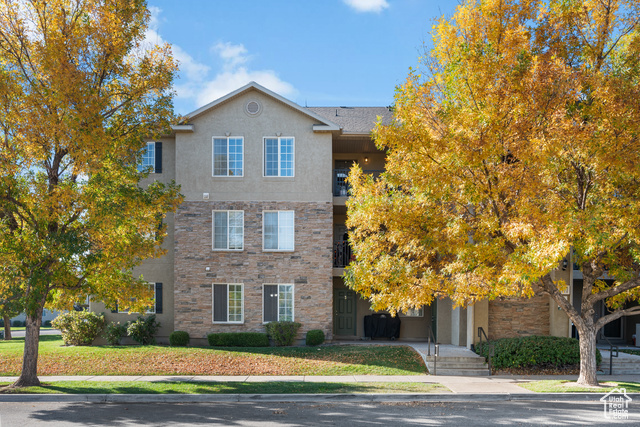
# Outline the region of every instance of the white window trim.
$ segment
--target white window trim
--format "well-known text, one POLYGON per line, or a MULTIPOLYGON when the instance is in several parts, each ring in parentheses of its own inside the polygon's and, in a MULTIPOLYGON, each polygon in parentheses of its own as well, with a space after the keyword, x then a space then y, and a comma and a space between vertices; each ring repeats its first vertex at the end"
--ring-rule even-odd
POLYGON ((245 230, 244 223, 245 225, 244 216, 244 210, 212 210, 212 251, 235 252, 240 252, 244 251, 244 240, 245 230), (215 212, 225 212, 228 214, 230 212, 242 212, 242 249, 229 249, 229 241, 230 237, 229 228, 229 216, 227 215, 227 248, 215 248, 215 212))
POLYGON ((244 288, 244 283, 212 283, 212 315, 211 319, 213 324, 244 324, 245 317, 244 316, 245 301, 244 288), (214 299, 215 291, 215 285, 225 285, 227 288, 227 321, 217 321, 213 320, 215 315, 214 311, 215 303, 214 299), (241 313, 242 321, 229 321, 229 297, 228 299, 230 285, 240 285, 241 287, 242 298, 241 301, 241 313))
POLYGON ((145 168, 143 164, 140 164, 139 170, 140 168, 142 173, 143 172, 150 168, 150 173, 155 173, 156 157, 156 143, 157 142, 153 141, 151 142, 147 142, 145 148, 143 152, 143 158, 145 157, 144 156, 148 151, 149 146, 152 145, 153 147, 153 151, 154 153, 152 161, 152 165, 147 165, 145 168))
POLYGON ((211 168, 212 177, 217 178, 240 178, 244 177, 245 163, 244 137, 245 136, 212 136, 212 157, 212 170, 211 168), (238 138, 242 140, 242 160, 241 164, 242 174, 238 175, 228 175, 229 167, 229 138, 238 138), (215 175, 215 139, 227 139, 227 165, 226 169, 227 173, 226 175, 215 175))
POLYGON ((282 136, 278 137, 264 136, 263 139, 262 149, 263 153, 262 159, 263 177, 266 178, 295 178, 296 152, 296 148, 295 137, 291 136, 282 136), (280 161, 281 147, 280 140, 283 139, 289 139, 289 138, 293 140, 292 161, 292 176, 285 176, 281 175, 281 166, 280 161), (278 175, 266 175, 266 139, 278 139, 278 152, 277 156, 278 160, 278 175))
POLYGON ((265 286, 278 286, 277 305, 278 308, 277 313, 277 321, 281 321, 280 318, 279 306, 280 294, 280 286, 291 286, 292 290, 291 303, 292 317, 290 321, 295 322, 295 284, 291 283, 264 283, 262 286, 262 321, 264 325, 273 321, 272 319, 268 321, 264 319, 265 313, 264 306, 264 302, 265 286))
MULTIPOLYGON (((262 210, 262 247, 264 252, 295 252, 295 210, 262 210), (265 213, 269 213, 272 212, 278 212, 278 232, 280 227, 280 212, 293 212, 293 222, 292 226, 293 230, 293 245, 292 249, 279 249, 281 248, 273 249, 269 249, 265 248, 265 213)), ((280 244, 278 241, 278 245, 280 244)))
MULTIPOLYGON (((143 313, 145 314, 155 314, 156 312, 156 295, 157 291, 156 286, 156 282, 147 282, 150 287, 153 286, 153 293, 154 291, 153 301, 151 306, 151 310, 147 310, 143 313)), ((130 314, 131 313, 138 313, 136 312, 131 312, 128 310, 120 310, 119 307, 116 311, 116 313, 130 314)))
POLYGON ((423 318, 424 316, 424 307, 420 307, 420 308, 413 309, 409 309, 406 313, 399 313, 400 317, 415 318, 423 318), (414 313, 410 314, 410 310, 414 311, 412 312, 414 313))

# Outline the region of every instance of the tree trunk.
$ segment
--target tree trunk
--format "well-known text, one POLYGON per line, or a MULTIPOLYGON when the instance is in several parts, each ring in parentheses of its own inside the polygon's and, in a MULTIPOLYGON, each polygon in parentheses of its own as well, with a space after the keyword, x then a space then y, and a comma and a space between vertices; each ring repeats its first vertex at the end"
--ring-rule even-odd
POLYGON ((23 361, 21 374, 19 378, 13 385, 13 387, 40 386, 40 382, 37 376, 37 367, 39 344, 39 334, 41 323, 43 307, 39 306, 35 313, 31 313, 27 312, 26 319, 25 339, 23 361))
POLYGON ((11 330, 10 319, 8 315, 4 315, 3 317, 4 325, 4 340, 10 340, 12 339, 11 330))
POLYGON ((597 331, 592 321, 591 324, 587 325, 583 328, 579 328, 580 362, 580 373, 577 383, 581 385, 590 386, 598 386, 596 356, 596 337, 597 331))

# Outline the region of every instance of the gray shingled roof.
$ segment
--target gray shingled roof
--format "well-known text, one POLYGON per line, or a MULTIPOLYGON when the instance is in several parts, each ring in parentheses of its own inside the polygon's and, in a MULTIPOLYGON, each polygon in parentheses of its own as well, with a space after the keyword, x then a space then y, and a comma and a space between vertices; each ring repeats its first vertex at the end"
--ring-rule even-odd
POLYGON ((376 122, 379 115, 382 119, 383 124, 388 124, 392 121, 393 114, 388 107, 305 107, 309 110, 320 116, 325 118, 338 125, 342 128, 344 133, 367 133, 371 132, 376 122))

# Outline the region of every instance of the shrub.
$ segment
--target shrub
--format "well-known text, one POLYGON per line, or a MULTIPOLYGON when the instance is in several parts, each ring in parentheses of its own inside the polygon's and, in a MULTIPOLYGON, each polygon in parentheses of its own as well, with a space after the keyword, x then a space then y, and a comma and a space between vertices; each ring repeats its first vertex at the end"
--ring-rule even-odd
POLYGON ((43 327, 47 327, 47 328, 52 326, 52 324, 51 320, 45 320, 42 324, 43 327))
POLYGON ((153 314, 145 318, 141 316, 139 316, 136 321, 129 322, 127 328, 127 332, 130 337, 141 345, 150 345, 155 344, 155 335, 160 327, 160 323, 156 321, 156 316, 153 314))
POLYGON ((266 328, 268 336, 273 340, 276 346, 288 346, 292 345, 299 329, 301 327, 301 323, 286 321, 282 321, 280 322, 273 322, 267 323, 266 328))
POLYGON ((190 341, 190 337, 187 331, 175 331, 170 334, 169 338, 169 342, 171 346, 188 346, 190 341))
POLYGON ((210 346, 223 347, 269 347, 269 340, 266 333, 246 332, 239 333, 212 333, 207 335, 208 342, 210 346))
POLYGON ((12 326, 15 327, 20 327, 25 326, 22 321, 18 320, 14 320, 13 322, 12 320, 12 326))
POLYGON ((121 343, 121 339, 127 334, 127 325, 123 324, 119 322, 109 322, 106 326, 102 335, 103 338, 105 338, 109 345, 118 345, 121 343))
POLYGON ((316 330, 311 330, 307 332, 306 337, 306 345, 309 346, 315 346, 324 343, 325 339, 325 335, 323 331, 322 330, 314 329, 316 330))
POLYGON ((68 313, 61 314, 54 319, 52 323, 53 327, 61 331, 63 342, 67 345, 91 345, 102 329, 104 324, 104 315, 86 311, 72 311, 68 313))
POLYGON ((4 319, 0 318, 0 327, 4 327, 4 319))
MULTIPOLYGON (((571 365, 579 365, 580 359, 579 340, 571 338, 547 336, 525 336, 527 337, 509 338, 489 341, 494 344, 495 354, 492 358, 492 366, 496 369, 519 368, 560 368, 571 365)), ((489 346, 485 344, 479 344, 476 348, 476 352, 486 358, 489 353, 489 346)), ((601 363, 602 357, 598 349, 596 351, 596 361, 598 365, 601 363)))

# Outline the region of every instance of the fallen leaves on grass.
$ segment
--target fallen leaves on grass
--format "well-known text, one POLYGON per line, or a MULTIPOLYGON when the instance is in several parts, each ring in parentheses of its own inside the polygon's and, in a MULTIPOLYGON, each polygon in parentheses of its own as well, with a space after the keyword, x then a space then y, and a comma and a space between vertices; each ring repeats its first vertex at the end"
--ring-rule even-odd
MULTIPOLYGON (((158 346, 84 347, 59 347, 40 352, 38 364, 38 375, 224 375, 228 376, 243 375, 351 375, 356 374, 405 375, 426 373, 419 355, 409 348, 398 346, 325 346, 319 351, 315 348, 302 347, 284 348, 222 350, 206 348, 175 348, 158 346)), ((21 355, 9 355, 0 368, 0 375, 18 375, 21 368, 21 355)))

